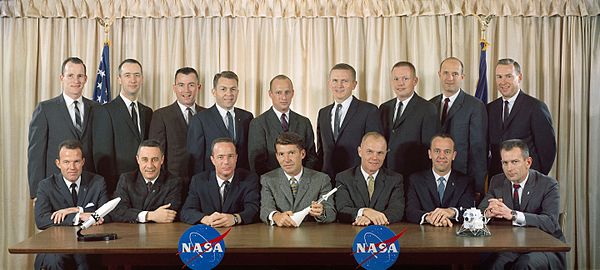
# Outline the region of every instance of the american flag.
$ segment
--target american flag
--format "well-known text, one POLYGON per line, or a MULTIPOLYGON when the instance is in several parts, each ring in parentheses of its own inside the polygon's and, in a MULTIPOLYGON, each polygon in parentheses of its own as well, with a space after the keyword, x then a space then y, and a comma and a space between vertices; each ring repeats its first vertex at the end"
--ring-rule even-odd
POLYGON ((481 100, 484 104, 488 104, 488 93, 487 74, 487 70, 486 51, 489 44, 484 38, 480 43, 481 50, 480 52, 479 75, 475 96, 476 97, 481 100))
POLYGON ((107 41, 104 45, 102 52, 101 59, 98 69, 95 83, 94 92, 94 100, 101 104, 105 104, 111 100, 110 83, 110 75, 109 52, 109 45, 107 41))

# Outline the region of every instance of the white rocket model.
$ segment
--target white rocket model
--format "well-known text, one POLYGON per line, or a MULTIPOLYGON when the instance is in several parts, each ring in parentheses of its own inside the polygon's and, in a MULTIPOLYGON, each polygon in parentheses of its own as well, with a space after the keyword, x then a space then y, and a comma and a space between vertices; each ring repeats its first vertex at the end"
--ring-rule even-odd
MULTIPOLYGON (((292 220, 296 223, 296 227, 299 227, 307 214, 308 216, 308 214, 310 210, 310 206, 309 206, 298 212, 293 213, 292 217, 291 215, 292 220)), ((320 203, 326 200, 338 190, 338 188, 336 187, 326 194, 324 194, 316 203, 320 203)))
POLYGON ((110 212, 117 206, 121 199, 120 196, 109 201, 96 210, 95 212, 91 214, 91 218, 84 222, 80 227, 81 230, 86 229, 90 227, 95 223, 105 216, 110 212))

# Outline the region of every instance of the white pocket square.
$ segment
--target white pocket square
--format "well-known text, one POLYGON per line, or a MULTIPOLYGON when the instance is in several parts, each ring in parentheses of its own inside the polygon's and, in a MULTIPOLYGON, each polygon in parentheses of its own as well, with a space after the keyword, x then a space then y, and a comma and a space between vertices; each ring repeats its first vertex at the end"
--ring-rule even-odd
POLYGON ((94 205, 94 203, 89 203, 83 208, 87 208, 95 206, 94 205))

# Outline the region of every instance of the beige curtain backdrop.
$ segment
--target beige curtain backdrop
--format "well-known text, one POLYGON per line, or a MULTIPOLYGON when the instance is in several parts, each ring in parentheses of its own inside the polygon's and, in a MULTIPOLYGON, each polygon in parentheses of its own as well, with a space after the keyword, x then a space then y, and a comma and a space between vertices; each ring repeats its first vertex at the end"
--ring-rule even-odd
POLYGON ((213 74, 223 70, 233 70, 239 75, 241 92, 236 105, 258 115, 269 108, 268 83, 273 76, 282 73, 292 77, 296 91, 291 109, 307 116, 316 127, 317 110, 333 101, 326 85, 328 71, 335 63, 346 62, 357 68, 359 84, 354 95, 378 105, 394 96, 389 87, 389 70, 396 61, 408 60, 416 65, 420 79, 416 92, 428 99, 440 92, 437 72, 440 61, 451 55, 464 60, 466 76, 464 89, 474 95, 478 74, 480 29, 476 14, 495 14, 486 36, 491 45, 487 57, 490 100, 498 97, 494 80, 494 62, 501 58, 511 57, 522 63, 524 76, 521 89, 547 103, 552 114, 558 142, 557 160, 551 174, 559 180, 561 187, 561 208, 569 214, 564 231, 572 250, 568 255, 569 268, 600 268, 600 216, 597 198, 600 194, 600 108, 596 104, 600 99, 600 8, 598 1, 522 1, 518 0, 488 1, 462 0, 432 1, 191 1, 138 0, 120 1, 41 1, 10 0, 0 2, 0 180, 0 236, 0 269, 32 268, 32 256, 8 254, 8 247, 33 235, 35 231, 31 201, 28 197, 27 166, 28 125, 36 103, 60 95, 60 64, 67 56, 80 56, 87 65, 88 80, 83 94, 90 98, 105 36, 95 17, 114 17, 114 23, 109 34, 113 97, 118 94, 117 65, 125 58, 137 58, 144 66, 144 84, 140 100, 154 109, 171 104, 175 98, 171 89, 174 73, 179 67, 190 66, 198 70, 204 87, 198 98, 199 105, 210 106, 215 102, 210 92, 213 74))

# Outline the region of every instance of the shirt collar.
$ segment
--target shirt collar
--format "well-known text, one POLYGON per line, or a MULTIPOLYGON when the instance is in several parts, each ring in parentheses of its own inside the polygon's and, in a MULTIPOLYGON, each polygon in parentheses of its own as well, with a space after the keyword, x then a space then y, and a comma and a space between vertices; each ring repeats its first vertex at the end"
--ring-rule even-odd
POLYGON ((215 102, 215 105, 220 115, 224 118, 226 117, 226 113, 229 111, 232 115, 233 118, 235 116, 235 112, 234 108, 229 109, 231 110, 226 110, 226 109, 221 107, 217 104, 215 102))
MULTIPOLYGON (((72 104, 75 100, 76 99, 73 99, 67 95, 63 92, 63 94, 62 94, 66 104, 67 104, 67 106, 73 105, 72 104)), ((83 99, 81 95, 78 99, 77 98, 76 101, 80 102, 78 103, 83 105, 82 99, 83 99)))
POLYGON ((136 101, 132 101, 126 97, 121 93, 120 96, 123 100, 124 101, 127 108, 130 108, 132 102, 136 104, 136 107, 138 107, 137 100, 136 101))
POLYGON ((272 105, 272 109, 276 115, 278 119, 281 119, 281 115, 284 114, 286 114, 287 121, 289 122, 290 111, 292 111, 288 109, 288 111, 284 113, 285 112, 281 112, 276 109, 272 105))
POLYGON ((502 96, 503 101, 508 101, 510 105, 514 104, 515 101, 519 94, 520 94, 521 90, 522 89, 519 89, 516 94, 512 97, 508 99, 506 99, 503 97, 502 96))
POLYGON ((342 104, 342 108, 349 108, 350 105, 353 99, 353 95, 350 96, 345 100, 340 103, 339 103, 336 101, 334 101, 334 109, 337 105, 338 104, 342 104))
MULTIPOLYGON (((300 171, 297 175, 293 176, 298 182, 299 184, 303 171, 303 166, 300 171)), ((290 181, 290 180, 292 176, 288 175, 285 171, 283 171, 288 181, 290 181)))
POLYGON ((160 176, 160 172, 159 174, 156 178, 152 179, 146 179, 146 178, 142 176, 144 179, 146 184, 149 182, 151 182, 153 185, 160 176))
POLYGON ((451 170, 445 175, 440 175, 436 173, 434 169, 432 169, 433 174, 435 178, 437 184, 439 178, 441 177, 445 177, 444 178, 446 182, 447 183, 449 179, 449 175, 451 174, 451 170))
MULTIPOLYGON (((362 167, 361 165, 360 168, 360 169, 363 176, 365 180, 366 182, 367 180, 369 175, 362 167)), ((378 171, 370 175, 374 178, 372 179, 376 179, 378 174, 379 170, 378 171)))
POLYGON ((194 106, 195 104, 191 106, 189 107, 186 106, 182 104, 178 101, 177 102, 177 103, 179 107, 182 112, 182 113, 187 114, 187 108, 190 108, 192 110, 192 114, 195 114, 196 113, 195 106, 194 106))
MULTIPOLYGON (((72 182, 63 177, 63 182, 64 180, 65 184, 70 191, 70 187, 73 182, 72 182)), ((73 183, 75 183, 77 187, 75 188, 78 190, 81 184, 81 174, 76 181, 73 183)))
POLYGON ((224 182, 227 181, 231 182, 229 183, 231 184, 233 180, 235 172, 229 179, 224 179, 220 178, 216 172, 215 173, 217 181, 219 187, 222 187, 224 182))
POLYGON ((444 102, 445 98, 449 98, 449 104, 452 104, 456 99, 462 90, 463 89, 459 89, 456 93, 451 96, 448 97, 443 94, 442 95, 442 105, 444 102))
MULTIPOLYGON (((529 170, 526 177, 521 183, 520 181, 519 185, 521 186, 521 189, 523 189, 525 185, 528 180, 529 174, 529 170)), ((514 184, 511 180, 511 185, 514 185, 515 183, 514 184)))
POLYGON ((400 101, 400 99, 396 98, 396 107, 398 107, 398 103, 400 102, 403 103, 403 108, 407 108, 406 107, 409 102, 413 97, 415 94, 414 90, 412 94, 412 95, 403 101, 400 101))

